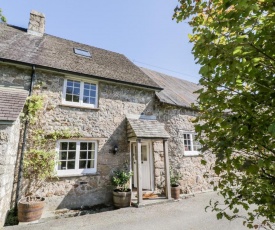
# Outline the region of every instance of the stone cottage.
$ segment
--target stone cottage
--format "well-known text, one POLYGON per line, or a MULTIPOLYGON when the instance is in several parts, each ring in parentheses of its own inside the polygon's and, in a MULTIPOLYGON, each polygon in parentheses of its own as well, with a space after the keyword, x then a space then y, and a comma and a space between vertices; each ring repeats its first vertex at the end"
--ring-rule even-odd
MULTIPOLYGON (((38 192, 47 198, 47 208, 51 210, 62 208, 75 208, 85 205, 92 205, 111 202, 112 189, 110 178, 114 170, 126 163, 135 172, 131 182, 132 188, 137 188, 138 203, 142 205, 142 190, 165 192, 167 198, 170 198, 169 167, 181 172, 183 176, 181 183, 183 193, 199 192, 211 189, 210 182, 213 178, 204 179, 203 174, 210 169, 210 165, 202 166, 200 160, 199 144, 195 139, 194 127, 192 121, 196 115, 190 104, 196 101, 196 95, 192 92, 200 88, 196 84, 175 78, 150 70, 137 67, 123 55, 49 35, 45 33, 45 16, 32 10, 28 29, 20 28, 0 23, 0 96, 1 102, 0 117, 0 159, 6 159, 0 162, 0 178, 13 178, 20 173, 16 167, 16 161, 20 164, 22 151, 16 152, 23 143, 19 143, 19 133, 24 131, 24 122, 20 127, 19 115, 28 94, 43 96, 43 109, 36 123, 28 125, 29 131, 41 130, 46 134, 67 131, 80 134, 71 138, 62 138, 50 143, 49 147, 57 152, 56 173, 59 179, 47 182, 38 192), (5 108, 1 105, 9 105, 8 108, 18 108, 9 116, 1 117, 5 108), (7 101, 3 99, 7 91, 11 95, 7 101)), ((7 210, 11 207, 18 180, 6 182, 0 181, 0 221, 4 221, 7 210)), ((32 146, 30 134, 26 142, 26 150, 32 146)), ((25 193, 20 188, 21 194, 25 193)))

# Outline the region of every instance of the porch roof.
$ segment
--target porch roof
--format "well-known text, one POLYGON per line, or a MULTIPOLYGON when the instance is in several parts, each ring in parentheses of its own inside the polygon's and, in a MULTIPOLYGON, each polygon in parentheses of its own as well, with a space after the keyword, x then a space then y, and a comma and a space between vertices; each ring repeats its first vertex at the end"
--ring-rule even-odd
POLYGON ((127 118, 128 122, 127 127, 127 134, 128 138, 134 138, 132 137, 139 138, 156 139, 161 138, 161 139, 165 138, 166 139, 170 137, 170 136, 165 129, 163 124, 156 120, 139 119, 135 119, 127 118))
POLYGON ((18 117, 24 106, 26 99, 28 95, 28 91, 21 89, 14 88, 10 87, 4 88, 6 87, 0 87, 0 120, 3 121, 15 121, 18 117))

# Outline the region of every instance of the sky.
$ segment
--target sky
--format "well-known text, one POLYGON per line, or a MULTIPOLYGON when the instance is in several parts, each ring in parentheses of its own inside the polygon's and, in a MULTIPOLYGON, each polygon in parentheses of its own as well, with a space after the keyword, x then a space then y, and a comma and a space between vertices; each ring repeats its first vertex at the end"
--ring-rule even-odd
POLYGON ((172 19, 174 9, 178 4, 177 0, 141 0, 137 1, 121 0, 54 0, 0 0, 0 7, 9 24, 25 28, 27 28, 31 10, 36 10, 45 14, 46 20, 46 33, 52 35, 74 41, 101 48, 123 54, 137 65, 173 76, 197 83, 199 80, 199 65, 195 64, 194 58, 191 52, 193 45, 189 42, 188 35, 192 30, 189 25, 185 22, 178 23, 172 19))

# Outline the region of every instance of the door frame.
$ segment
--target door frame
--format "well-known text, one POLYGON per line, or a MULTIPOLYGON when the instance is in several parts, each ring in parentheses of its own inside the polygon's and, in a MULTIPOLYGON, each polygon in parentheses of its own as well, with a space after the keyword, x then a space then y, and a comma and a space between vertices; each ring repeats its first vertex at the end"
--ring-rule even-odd
MULTIPOLYGON (((149 191, 154 191, 154 175, 153 152, 153 144, 151 140, 143 140, 142 139, 141 144, 147 144, 147 145, 149 148, 148 155, 149 153, 149 163, 150 171, 149 169, 150 175, 150 187, 149 191)), ((130 169, 134 174, 133 163, 133 157, 132 148, 132 144, 137 144, 137 142, 133 140, 134 141, 130 141, 130 169)), ((130 180, 130 186, 132 190, 134 188, 133 183, 134 185, 134 175, 133 175, 130 180)))

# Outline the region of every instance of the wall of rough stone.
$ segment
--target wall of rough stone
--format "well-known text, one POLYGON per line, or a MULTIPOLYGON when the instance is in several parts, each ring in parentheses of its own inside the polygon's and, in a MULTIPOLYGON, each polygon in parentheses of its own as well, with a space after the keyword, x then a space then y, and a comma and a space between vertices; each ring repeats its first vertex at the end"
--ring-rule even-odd
MULTIPOLYGON (((49 210, 60 208, 75 208, 85 205, 91 205, 110 202, 112 197, 112 187, 110 181, 113 170, 122 166, 122 164, 130 159, 129 152, 130 152, 126 134, 126 114, 135 114, 156 115, 158 120, 165 124, 166 129, 172 137, 169 140, 169 157, 171 166, 183 174, 183 179, 180 181, 183 193, 199 192, 211 189, 209 182, 216 179, 210 168, 211 164, 214 160, 211 155, 203 155, 210 162, 206 167, 200 164, 202 157, 198 156, 193 157, 185 156, 182 147, 182 139, 179 135, 181 130, 190 131, 194 131, 194 127, 191 121, 196 114, 192 110, 160 103, 156 101, 154 91, 117 84, 113 84, 104 82, 99 82, 99 109, 93 109, 65 106, 61 104, 62 93, 65 76, 61 74, 46 72, 37 70, 34 90, 33 94, 39 94, 44 96, 44 107, 38 122, 30 127, 30 132, 34 129, 43 129, 45 133, 49 133, 59 130, 68 130, 81 133, 81 138, 98 141, 98 150, 97 173, 93 175, 66 177, 61 177, 57 180, 53 180, 46 183, 38 192, 38 194, 47 197, 47 206, 49 210), (112 152, 114 145, 119 145, 119 150, 115 156, 112 152), (207 171, 210 172, 210 179, 203 178, 203 174, 207 171)), ((22 87, 28 90, 30 83, 31 69, 26 70, 16 67, 1 65, 0 80, 0 85, 22 87)), ((154 160, 155 188, 159 191, 163 191, 164 177, 163 148, 162 142, 153 142, 154 154, 154 160)), ((49 144, 53 150, 56 146, 56 143, 53 142, 49 144)), ((29 148, 32 143, 28 143, 29 148)))
MULTIPOLYGON (((188 109, 156 102, 155 112, 159 121, 165 124, 165 128, 171 136, 169 140, 169 146, 168 148, 170 165, 173 169, 182 174, 182 180, 180 180, 181 190, 182 193, 195 193, 214 189, 210 183, 210 182, 218 179, 211 169, 211 166, 215 160, 212 154, 205 154, 202 156, 184 156, 183 141, 181 131, 187 131, 194 132, 194 125, 192 122, 197 114, 192 110, 188 109), (203 158, 207 160, 208 164, 205 166, 200 163, 203 158), (204 178, 204 175, 207 171, 209 174, 209 178, 204 178)), ((156 190, 163 190, 164 180, 164 170, 162 142, 155 142, 153 146, 154 150, 155 172, 155 186, 156 190)))
MULTIPOLYGON (((66 177, 59 177, 59 179, 48 182, 37 192, 39 195, 46 196, 48 204, 47 208, 51 210, 58 208, 76 208, 85 205, 92 205, 100 203, 107 203, 111 201, 113 188, 111 184, 111 176, 114 170, 122 166, 125 161, 129 162, 130 158, 129 153, 130 152, 126 134, 126 114, 138 114, 153 115, 153 109, 154 91, 133 87, 101 82, 99 82, 99 109, 93 109, 65 106, 61 104, 63 85, 65 76, 48 72, 44 72, 37 70, 33 94, 43 95, 44 99, 44 107, 39 119, 35 124, 30 126, 29 133, 36 129, 42 129, 46 133, 50 133, 60 130, 67 130, 80 133, 81 139, 98 141, 97 173, 93 175, 66 177), (114 156, 113 151, 114 145, 118 145, 118 153, 114 156)), ((29 81, 30 71, 23 70, 19 68, 11 68, 5 67, 1 69, 0 84, 25 87, 29 87, 29 81)), ((54 151, 56 146, 55 142, 49 144, 54 151)), ((32 143, 28 143, 29 148, 32 143)))
POLYGON ((0 124, 0 229, 4 224, 6 216, 9 209, 10 209, 14 178, 16 160, 17 158, 17 148, 19 140, 20 128, 20 123, 18 118, 13 124, 9 125, 0 124))

